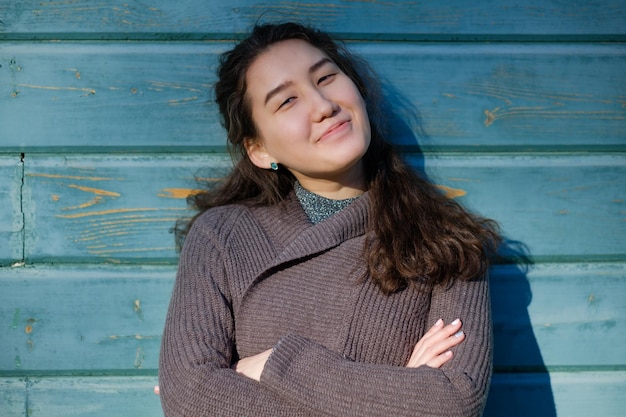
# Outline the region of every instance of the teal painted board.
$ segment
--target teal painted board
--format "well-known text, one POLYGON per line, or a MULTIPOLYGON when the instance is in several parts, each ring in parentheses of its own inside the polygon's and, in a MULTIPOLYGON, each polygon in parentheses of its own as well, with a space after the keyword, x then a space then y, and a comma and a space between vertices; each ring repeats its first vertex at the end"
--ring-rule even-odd
POLYGON ((456 194, 460 194, 459 201, 471 209, 499 222, 507 238, 521 242, 527 246, 530 256, 537 260, 604 259, 610 258, 623 260, 626 253, 626 224, 624 220, 626 183, 626 154, 588 154, 584 155, 531 154, 527 155, 442 156, 426 161, 426 171, 434 182, 452 188, 456 194))
POLYGON ((299 19, 352 38, 427 39, 455 39, 459 38, 480 39, 486 36, 498 39, 524 36, 538 38, 549 36, 568 39, 574 36, 602 35, 605 39, 613 39, 625 33, 626 5, 618 0, 564 2, 540 0, 530 0, 521 4, 512 0, 467 2, 460 0, 441 2, 435 0, 382 2, 339 0, 334 1, 322 0, 314 2, 288 1, 219 0, 215 1, 186 0, 175 2, 160 0, 141 1, 133 0, 101 2, 90 0, 76 2, 43 2, 35 0, 23 0, 19 2, 6 2, 0 9, 3 20, 1 35, 7 38, 20 36, 30 38, 99 38, 112 37, 111 33, 126 37, 161 38, 171 32, 170 38, 185 38, 192 34, 196 37, 230 37, 232 33, 244 32, 261 17, 265 19, 299 19))
MULTIPOLYGON (((158 397, 152 392, 158 378, 152 376, 138 377, 98 377, 30 377, 25 381, 17 378, 9 379, 0 385, 5 393, 9 391, 15 393, 11 398, 11 402, 0 402, 0 413, 3 417, 24 416, 27 409, 30 416, 60 417, 73 416, 106 417, 117 416, 154 417, 163 415, 158 397)), ((624 405, 623 393, 626 388, 626 376, 623 372, 554 372, 550 374, 497 374, 493 376, 484 417, 523 417, 534 416, 549 417, 553 416, 584 417, 595 415, 606 417, 622 417, 624 405)))
POLYGON ((599 365, 618 368, 626 367, 626 302, 626 265, 622 263, 602 263, 598 264, 541 264, 533 266, 527 271, 520 267, 507 266, 492 268, 492 306, 494 321, 494 363, 498 370, 539 370, 541 363, 550 367, 572 367, 576 365, 599 365))
POLYGON ((176 258, 174 238, 170 231, 178 219, 189 215, 185 198, 196 184, 194 175, 201 173, 198 168, 209 160, 211 169, 206 173, 209 180, 223 177, 231 165, 229 156, 173 158, 166 155, 104 156, 83 155, 71 157, 45 156, 32 156, 26 158, 25 188, 27 196, 25 200, 27 257, 29 261, 48 261, 57 259, 106 262, 145 261, 155 262, 166 260, 170 262, 176 258))
MULTIPOLYGON (((478 150, 485 146, 505 149, 512 145, 541 150, 582 148, 582 150, 611 145, 624 150, 626 143, 626 45, 526 44, 513 45, 509 44, 489 45, 485 44, 428 45, 364 44, 354 48, 368 59, 382 76, 407 98, 420 114, 425 136, 420 145, 437 147, 448 146, 473 147, 478 150)), ((392 104, 397 101, 391 93, 392 104)))
POLYGON ((207 148, 209 133, 221 130, 215 115, 207 104, 217 46, 204 46, 200 44, 128 44, 42 43, 28 44, 14 43, 0 45, 0 129, 3 148, 26 150, 39 147, 59 152, 75 147, 140 149, 168 145, 175 149, 183 149, 191 145, 207 148))
POLYGON ((12 263, 21 261, 23 254, 23 217, 21 211, 21 197, 23 166, 19 155, 6 155, 0 157, 0 265, 7 265, 12 263))
MULTIPOLYGON (((157 369, 161 335, 175 275, 175 266, 68 266, 43 266, 0 269, 0 373, 4 375, 28 375, 33 373, 74 374, 80 373, 141 374, 157 369)), ((626 342, 626 263, 616 264, 549 264, 538 266, 525 273, 501 267, 494 268, 491 275, 495 342, 495 366, 497 371, 525 371, 564 366, 573 370, 583 370, 587 367, 623 368, 626 364, 623 348, 626 342)))
MULTIPOLYGON (((396 125, 400 133, 396 141, 404 145, 420 144, 424 149, 505 150, 626 150, 626 44, 460 44, 356 43, 351 45, 355 52, 362 54, 391 86, 387 88, 388 101, 419 112, 418 120, 401 119, 396 125), (421 123, 423 135, 413 123, 421 123)), ((211 93, 217 55, 233 45, 229 42, 199 43, 92 43, 70 42, 66 43, 6 43, 0 46, 0 133, 3 138, 0 150, 26 152, 89 152, 161 150, 172 152, 225 149, 225 134, 220 125, 211 93)))
POLYGON ((0 415, 4 417, 24 417, 25 411, 26 383, 25 378, 4 378, 0 377, 0 415))
POLYGON ((99 377, 95 378, 87 377, 61 378, 29 378, 27 408, 29 412, 28 417, 65 417, 69 416, 84 417, 155 417, 163 415, 159 397, 152 391, 157 382, 157 377, 99 377))
MULTIPOLYGON (((198 187, 193 178, 194 174, 217 181, 229 170, 230 162, 227 156, 218 154, 174 156, 156 155, 117 155, 31 156, 26 158, 24 210, 26 221, 25 256, 28 262, 176 262, 173 234, 168 233, 178 218, 189 215, 184 197, 198 187)), ((546 155, 525 156, 501 155, 472 156, 448 155, 426 158, 426 171, 434 182, 471 209, 500 222, 507 238, 520 241, 527 245, 530 255, 537 260, 584 260, 624 259, 626 252, 626 224, 624 220, 626 180, 626 155, 546 155)), ((413 158, 412 163, 418 167, 425 162, 413 158)))
POLYGON ((91 266, 67 266, 69 267, 13 268, 0 269, 0 322, 2 326, 0 337, 0 370, 6 374, 22 374, 30 372, 58 372, 87 370, 108 373, 140 374, 146 370, 157 370, 161 335, 175 274, 175 267, 102 268, 91 266))
POLYGON ((553 372, 549 374, 494 374, 492 381, 484 417, 527 417, 531 416, 552 417, 586 417, 591 416, 614 417, 620 417, 624 415, 626 384, 626 372, 622 371, 614 372, 553 372))

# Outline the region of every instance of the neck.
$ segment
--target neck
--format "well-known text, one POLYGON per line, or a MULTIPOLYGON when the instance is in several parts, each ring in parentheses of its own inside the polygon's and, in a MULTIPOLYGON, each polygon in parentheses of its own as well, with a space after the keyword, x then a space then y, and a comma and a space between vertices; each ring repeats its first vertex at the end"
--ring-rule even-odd
POLYGON ((339 180, 334 179, 312 178, 296 178, 302 187, 311 192, 326 198, 334 200, 342 200, 357 197, 364 193, 367 187, 363 172, 362 162, 360 162, 355 166, 339 180))

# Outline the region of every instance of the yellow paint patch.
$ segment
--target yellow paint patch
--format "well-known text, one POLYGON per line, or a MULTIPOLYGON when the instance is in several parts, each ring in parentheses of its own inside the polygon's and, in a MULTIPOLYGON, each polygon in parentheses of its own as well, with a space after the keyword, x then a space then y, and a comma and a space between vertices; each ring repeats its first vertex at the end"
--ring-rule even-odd
POLYGON ((162 192, 158 194, 159 197, 179 199, 184 199, 191 195, 197 195, 203 191, 198 189, 178 188, 166 188, 161 190, 162 192))
POLYGON ((174 105, 172 106, 178 105, 185 104, 189 102, 197 101, 198 99, 197 95, 192 97, 185 98, 183 99, 173 100, 169 100, 168 103, 170 105, 174 105))
POLYGON ((124 249, 116 249, 96 251, 89 251, 90 254, 99 255, 106 255, 114 253, 122 253, 151 252, 170 251, 174 251, 176 247, 172 246, 173 247, 162 247, 146 248, 124 249))
POLYGON ((124 180, 121 178, 116 178, 118 179, 106 177, 95 177, 75 176, 55 174, 44 174, 30 173, 26 176, 34 177, 38 177, 54 179, 65 179, 82 180, 95 181, 124 180))
POLYGON ((499 109, 499 106, 491 111, 487 109, 484 112, 486 118, 484 122, 485 126, 488 127, 493 124, 497 117, 496 118, 496 113, 499 109))
POLYGON ((121 195, 118 193, 104 190, 100 189, 70 184, 68 187, 81 190, 81 191, 90 192, 96 195, 101 196, 105 196, 118 197, 121 195))
POLYGON ((52 195, 51 198, 51 200, 57 202, 55 201, 59 201, 60 197, 57 195, 52 195))
POLYGON ((96 95, 96 90, 88 88, 68 87, 45 86, 34 85, 26 84, 18 84, 19 87, 28 88, 48 90, 57 91, 75 91, 84 92, 91 95, 96 95))
POLYGON ((90 207, 99 203, 102 201, 102 197, 98 196, 97 196, 92 199, 84 203, 75 206, 65 207, 61 210, 71 210, 82 209, 90 207))
POLYGON ((61 218, 72 219, 93 216, 100 216, 114 214, 124 213, 129 212, 152 211, 158 211, 158 208, 127 208, 125 209, 115 209, 93 212, 81 213, 66 215, 58 215, 55 217, 61 218))
POLYGON ((457 189, 442 185, 436 185, 436 187, 444 191, 446 196, 447 197, 452 199, 456 198, 461 197, 467 194, 467 192, 461 189, 457 189))

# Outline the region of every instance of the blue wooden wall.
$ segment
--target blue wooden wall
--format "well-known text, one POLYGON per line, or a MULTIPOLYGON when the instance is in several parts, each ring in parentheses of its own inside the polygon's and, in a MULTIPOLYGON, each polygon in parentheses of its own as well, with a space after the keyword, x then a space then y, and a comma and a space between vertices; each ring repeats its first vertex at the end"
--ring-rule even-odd
POLYGON ((383 78, 393 83, 388 93, 418 110, 421 124, 403 137, 403 145, 412 145, 418 137, 421 151, 412 146, 411 161, 452 195, 474 210, 500 221, 509 241, 508 255, 531 258, 532 264, 498 265, 492 273, 496 366, 486 416, 623 416, 626 400, 626 2, 621 0, 433 1, 259 1, 144 0, 0 1, 0 416, 160 416, 159 398, 153 394, 161 333, 177 261, 170 229, 177 218, 187 214, 184 197, 195 188, 194 175, 216 180, 230 167, 211 94, 217 56, 258 19, 296 19, 330 30, 370 61, 383 78))

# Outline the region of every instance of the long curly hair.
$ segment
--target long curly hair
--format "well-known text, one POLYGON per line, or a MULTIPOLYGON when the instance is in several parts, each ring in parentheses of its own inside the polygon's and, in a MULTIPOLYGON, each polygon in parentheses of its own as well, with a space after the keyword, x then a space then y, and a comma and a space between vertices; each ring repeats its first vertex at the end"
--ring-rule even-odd
POLYGON ((188 203, 198 211, 191 220, 180 220, 175 229, 179 248, 196 218, 210 208, 234 203, 252 206, 280 204, 293 189, 294 177, 287 169, 272 171, 258 168, 249 159, 244 144, 245 137, 256 137, 256 128, 252 119, 250 103, 247 96, 246 72, 255 59, 275 43, 292 39, 303 40, 322 51, 352 80, 365 100, 371 124, 371 143, 363 159, 371 202, 371 215, 364 252, 369 277, 387 295, 401 290, 413 282, 430 285, 447 283, 455 279, 468 280, 485 274, 491 258, 501 241, 497 223, 471 213, 455 201, 447 197, 433 184, 408 165, 386 139, 390 129, 382 104, 382 90, 377 78, 366 62, 354 55, 324 32, 296 23, 290 22, 277 24, 264 24, 255 26, 250 35, 220 57, 215 95, 235 165, 230 174, 216 187, 211 187, 188 198, 188 203))

